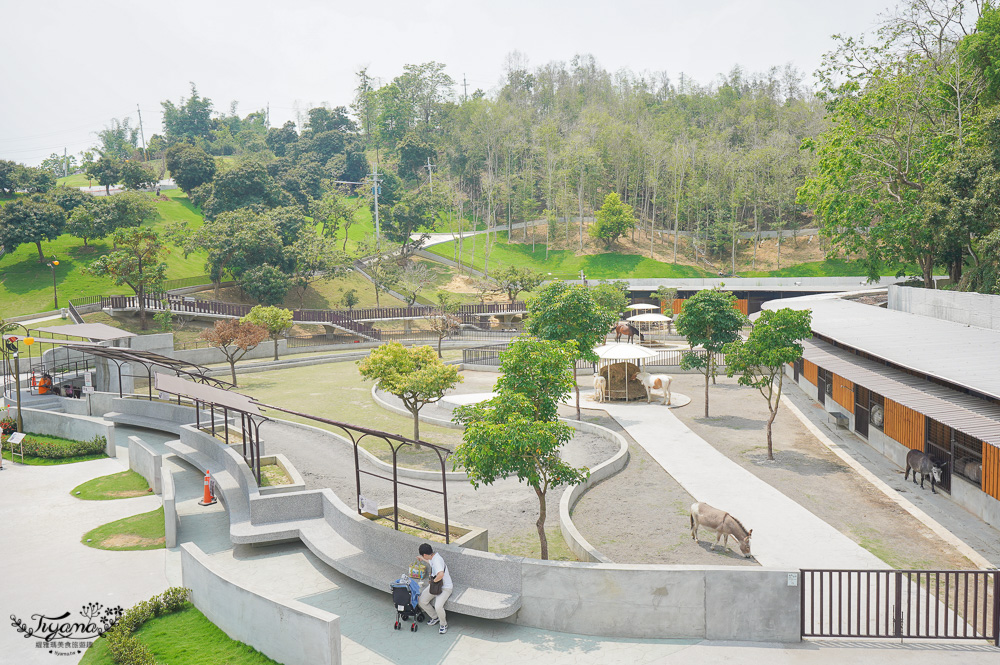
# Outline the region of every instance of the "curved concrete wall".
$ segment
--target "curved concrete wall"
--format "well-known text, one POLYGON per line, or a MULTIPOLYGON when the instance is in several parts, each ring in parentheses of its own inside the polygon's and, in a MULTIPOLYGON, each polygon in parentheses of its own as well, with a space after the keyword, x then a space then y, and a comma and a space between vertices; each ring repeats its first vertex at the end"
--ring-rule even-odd
POLYGON ((97 436, 105 436, 107 440, 106 453, 113 458, 116 454, 114 423, 109 422, 99 418, 42 410, 22 408, 21 412, 25 430, 35 433, 59 437, 74 440, 87 440, 97 436))
POLYGON ((181 567, 184 586, 191 589, 191 601, 206 617, 231 637, 249 645, 278 662, 335 665, 341 663, 341 636, 338 616, 295 600, 281 600, 245 589, 240 583, 212 569, 210 558, 193 543, 183 543, 181 547, 181 567))

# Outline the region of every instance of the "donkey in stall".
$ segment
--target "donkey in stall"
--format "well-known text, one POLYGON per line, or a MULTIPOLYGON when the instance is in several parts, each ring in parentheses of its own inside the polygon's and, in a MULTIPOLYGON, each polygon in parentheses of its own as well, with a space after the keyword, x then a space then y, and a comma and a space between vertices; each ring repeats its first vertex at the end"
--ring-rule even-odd
POLYGON ((906 460, 906 467, 904 476, 904 480, 908 479, 911 469, 913 472, 913 483, 917 484, 916 476, 919 472, 921 476, 920 486, 923 490, 923 483, 925 478, 929 475, 932 492, 936 494, 935 485, 940 484, 943 470, 947 463, 938 464, 927 454, 918 450, 911 450, 907 453, 906 460))
POLYGON ((750 538, 753 530, 747 530, 740 521, 728 513, 701 502, 692 505, 690 515, 692 538, 698 543, 697 533, 700 526, 704 526, 709 529, 717 532, 716 544, 710 547, 714 550, 719 545, 719 541, 724 537, 723 548, 728 548, 728 539, 731 534, 738 543, 742 554, 745 558, 752 558, 750 547, 750 538))

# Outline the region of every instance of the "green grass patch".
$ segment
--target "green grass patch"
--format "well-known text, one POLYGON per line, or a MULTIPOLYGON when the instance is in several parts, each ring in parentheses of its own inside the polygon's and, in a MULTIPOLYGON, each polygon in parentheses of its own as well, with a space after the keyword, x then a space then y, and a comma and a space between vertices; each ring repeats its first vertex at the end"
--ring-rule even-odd
MULTIPOLYGON (((0 258, 0 311, 6 317, 52 310, 54 305, 52 270, 44 263, 40 263, 35 244, 25 244, 0 258)), ((83 268, 97 258, 112 251, 109 240, 91 242, 86 248, 82 240, 65 233, 54 241, 41 243, 46 260, 58 259, 60 263, 54 270, 59 303, 64 308, 68 300, 96 295, 131 294, 129 287, 114 285, 111 279, 84 274, 83 268)), ((143 225, 161 231, 171 222, 188 221, 190 226, 198 226, 203 221, 200 212, 180 190, 168 190, 162 193, 169 200, 156 202, 157 216, 143 225)), ((166 258, 168 279, 196 276, 204 274, 205 253, 199 252, 185 256, 174 248, 166 258)))
POLYGON ((162 507, 152 511, 121 519, 98 527, 86 533, 81 540, 84 545, 98 549, 122 551, 161 549, 165 547, 165 534, 164 511, 162 507))
MULTIPOLYGON (((860 260, 850 260, 834 258, 820 261, 814 261, 797 264, 771 271, 749 271, 740 273, 740 277, 818 277, 841 276, 864 276, 867 272, 866 264, 860 260)), ((916 267, 899 264, 882 268, 879 275, 886 276, 894 276, 901 270, 910 275, 919 273, 916 267)))
MULTIPOLYGON (((541 548, 537 531, 533 526, 530 530, 507 539, 490 538, 490 551, 495 553, 528 557, 538 559, 541 555, 541 548)), ((546 532, 549 560, 556 561, 575 561, 579 560, 566 543, 558 527, 547 527, 546 532)))
POLYGON ((81 500, 112 500, 146 495, 151 492, 147 481, 139 474, 131 470, 113 474, 92 479, 74 488, 70 494, 81 500))
POLYGON ((291 483, 291 479, 279 465, 275 464, 261 465, 261 481, 260 486, 273 486, 286 485, 291 483))
MULTIPOLYGON (((581 269, 589 279, 649 278, 657 277, 694 278, 710 276, 705 270, 691 266, 661 262, 640 255, 611 253, 588 255, 579 255, 569 250, 550 250, 546 258, 546 247, 544 243, 529 244, 507 243, 507 232, 500 232, 489 258, 489 263, 491 270, 512 265, 520 267, 528 267, 547 276, 563 279, 578 279, 581 269)), ((470 265, 479 270, 484 270, 485 264, 484 248, 485 242, 483 237, 477 237, 473 254, 473 238, 463 239, 462 260, 464 265, 470 265)), ((455 261, 457 242, 451 241, 429 247, 428 251, 455 261)))
MULTIPOLYGON (((185 608, 177 612, 150 619, 135 633, 135 637, 149 648, 159 663, 182 663, 186 665, 268 665, 276 662, 247 645, 230 638, 220 629, 209 621, 197 608, 188 603, 185 608)), ((95 640, 92 647, 86 651, 80 665, 116 665, 109 652, 106 639, 95 640)))
POLYGON ((10 445, 7 441, 3 436, 3 459, 36 466, 57 465, 105 458, 104 445, 99 445, 95 442, 84 442, 53 436, 28 433, 21 444, 14 444, 15 448, 19 453, 23 449, 25 453, 23 459, 20 455, 12 456, 10 445))

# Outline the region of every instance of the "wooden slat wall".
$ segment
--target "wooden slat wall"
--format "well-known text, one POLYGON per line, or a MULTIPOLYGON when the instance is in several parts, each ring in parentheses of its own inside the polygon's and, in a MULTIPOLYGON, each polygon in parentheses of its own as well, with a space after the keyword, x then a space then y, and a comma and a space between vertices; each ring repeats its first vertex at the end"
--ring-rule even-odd
MULTIPOLYGON (((744 299, 735 301, 734 307, 744 315, 748 315, 748 311, 749 301, 744 299)), ((681 313, 685 299, 675 299, 673 302, 673 311, 674 315, 681 313)), ((665 307, 665 301, 661 301, 661 313, 664 313, 665 307)))
POLYGON ((885 399, 885 410, 884 433, 908 448, 923 451, 925 443, 925 422, 924 415, 888 399, 885 399))
POLYGON ((818 367, 813 363, 807 360, 803 360, 803 372, 802 374, 806 379, 808 381, 814 385, 817 385, 818 381, 818 367))
MULTIPOLYGON (((675 316, 681 312, 683 307, 684 299, 674 299, 672 302, 672 311, 675 316)), ((666 314, 666 301, 661 301, 660 305, 661 309, 661 313, 666 314)))
POLYGON ((1000 500, 1000 449, 988 443, 983 442, 982 461, 983 465, 982 486, 982 490, 990 496, 996 499, 1000 500))
POLYGON ((739 311, 744 315, 748 315, 748 307, 749 301, 745 299, 737 299, 735 303, 735 308, 739 311))
POLYGON ((855 401, 854 394, 854 384, 846 379, 836 374, 832 374, 832 396, 835 402, 845 408, 849 413, 853 414, 855 401))

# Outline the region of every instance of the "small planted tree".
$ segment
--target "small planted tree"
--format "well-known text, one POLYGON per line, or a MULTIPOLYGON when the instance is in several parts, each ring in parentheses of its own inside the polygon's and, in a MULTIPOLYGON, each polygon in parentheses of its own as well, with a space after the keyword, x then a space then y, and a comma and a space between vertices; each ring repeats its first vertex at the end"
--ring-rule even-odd
POLYGON ((381 389, 401 399, 405 407, 413 415, 413 439, 419 441, 419 411, 426 405, 439 401, 447 391, 463 380, 455 366, 444 364, 430 346, 408 348, 397 342, 377 346, 364 360, 358 362, 360 374, 366 379, 378 381, 381 389))
POLYGON ((25 198, 15 199, 0 209, 0 244, 7 252, 11 252, 22 244, 33 243, 36 247, 41 265, 47 262, 41 246, 42 240, 53 241, 62 233, 66 224, 66 215, 62 208, 52 203, 35 201, 25 198))
MULTIPOLYGON (((577 359, 596 363, 598 359, 593 349, 603 342, 611 326, 617 318, 618 312, 612 310, 587 287, 556 281, 545 286, 528 303, 528 316, 526 326, 528 332, 540 339, 575 343, 569 364, 575 379, 577 359)), ((581 418, 579 385, 575 382, 577 420, 581 418)), ((608 302, 618 303, 617 299, 609 298, 608 302)))
POLYGON ((803 348, 800 342, 811 335, 811 311, 783 308, 778 310, 761 312, 746 341, 738 340, 727 344, 722 348, 725 355, 728 376, 740 375, 738 381, 740 385, 756 388, 767 401, 769 412, 766 428, 768 459, 773 461, 772 425, 777 413, 781 397, 785 365, 796 361, 802 356, 803 348))
POLYGON ((278 360, 278 340, 293 326, 293 311, 279 307, 258 305, 253 307, 249 313, 241 319, 242 322, 255 324, 265 329, 274 344, 274 360, 278 360))
POLYGON ((222 352, 230 366, 233 386, 237 385, 237 379, 235 369, 236 362, 243 358, 246 354, 268 338, 267 329, 255 324, 236 319, 228 319, 215 322, 214 327, 201 332, 201 338, 206 340, 213 347, 218 349, 222 352))
POLYGON ((166 263, 161 260, 162 256, 168 252, 161 242, 156 232, 151 229, 141 228, 122 228, 113 233, 114 244, 118 248, 110 254, 100 257, 88 266, 85 271, 96 276, 110 276, 116 285, 128 285, 137 296, 141 330, 147 330, 146 305, 146 295, 160 291, 166 272, 166 263))
POLYGON ((353 311, 353 308, 359 304, 359 300, 356 289, 351 288, 344 292, 340 303, 350 311, 353 311))
POLYGON ((747 317, 737 310, 734 294, 717 289, 703 289, 685 301, 684 307, 677 321, 677 330, 686 337, 691 347, 701 346, 705 352, 704 356, 690 352, 682 356, 680 366, 684 369, 696 369, 705 375, 705 417, 709 417, 709 383, 717 370, 717 355, 722 352, 725 345, 738 340, 741 327, 747 323, 747 317))
POLYGON ((300 308, 304 308, 304 300, 307 289, 311 284, 338 277, 346 270, 350 262, 348 255, 337 248, 332 237, 316 234, 312 228, 305 228, 287 251, 292 264, 290 281, 297 290, 300 308))
POLYGON ((290 286, 289 277, 279 269, 269 264, 264 264, 249 269, 240 275, 237 283, 241 289, 247 296, 260 303, 270 306, 278 305, 284 302, 286 296, 290 286))
POLYGON ((538 287, 544 280, 542 275, 526 267, 509 266, 494 272, 492 277, 498 289, 506 293, 510 302, 515 302, 519 293, 523 291, 531 291, 538 287))
POLYGON ((605 198, 602 206, 596 213, 596 220, 589 230, 590 235, 604 242, 606 249, 610 249, 617 240, 626 234, 636 226, 636 220, 632 206, 622 202, 617 192, 611 192, 605 198))
POLYGON ((437 353, 439 358, 443 357, 441 348, 443 339, 460 328, 461 320, 458 314, 460 305, 449 293, 440 293, 438 297, 439 307, 440 311, 430 318, 430 325, 432 329, 438 337, 437 353))
POLYGON ((588 469, 572 467, 560 458, 560 450, 573 436, 573 428, 557 419, 558 405, 569 393, 574 383, 568 367, 574 356, 573 346, 553 341, 523 339, 515 342, 501 356, 501 376, 495 387, 498 396, 481 404, 460 407, 455 410, 455 419, 466 427, 462 441, 451 458, 464 468, 473 486, 489 485, 501 478, 515 476, 534 490, 539 503, 539 514, 536 522, 542 559, 548 559, 548 543, 545 531, 547 491, 558 486, 580 482, 590 475, 588 469))
POLYGON ((660 285, 651 295, 651 297, 663 302, 664 313, 669 316, 673 315, 674 302, 677 298, 678 292, 676 288, 660 285))

